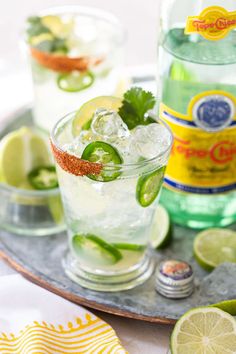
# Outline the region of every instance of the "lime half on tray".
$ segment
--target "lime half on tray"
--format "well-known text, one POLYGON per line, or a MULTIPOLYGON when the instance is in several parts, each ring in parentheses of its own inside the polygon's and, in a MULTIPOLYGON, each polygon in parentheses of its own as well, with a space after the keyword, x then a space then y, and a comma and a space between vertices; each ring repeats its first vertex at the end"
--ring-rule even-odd
POLYGON ((97 265, 111 265, 116 263, 122 259, 122 254, 117 248, 110 244, 105 241, 99 237, 91 234, 81 235, 78 234, 73 236, 72 241, 72 248, 75 254, 79 256, 81 260, 82 259, 92 262, 97 265))
POLYGON ((18 130, 12 132, 8 134, 1 140, 0 147, 0 182, 8 184, 8 185, 20 188, 20 186, 28 186, 28 180, 27 175, 29 170, 41 165, 50 165, 51 160, 46 142, 37 134, 27 127, 23 127, 18 130))
POLYGON ((165 208, 161 205, 158 205, 153 218, 153 221, 151 229, 151 239, 150 241, 152 248, 157 249, 162 249, 168 246, 170 243, 172 239, 172 229, 169 215, 165 208))
POLYGON ((191 310, 184 314, 178 321, 175 326, 171 336, 171 354, 177 354, 236 354, 236 321, 231 315, 217 308, 209 307, 203 307, 191 310))
POLYGON ((236 263, 236 232, 228 229, 213 228, 200 232, 196 237, 194 243, 194 254, 197 261, 203 268, 209 271, 213 270, 217 266, 225 262, 229 262, 236 263))

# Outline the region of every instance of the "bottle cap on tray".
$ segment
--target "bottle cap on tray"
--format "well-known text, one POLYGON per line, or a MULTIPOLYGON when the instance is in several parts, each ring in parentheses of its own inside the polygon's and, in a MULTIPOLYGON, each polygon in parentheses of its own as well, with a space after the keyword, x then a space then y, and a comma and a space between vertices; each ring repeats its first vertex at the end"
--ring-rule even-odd
POLYGON ((162 295, 169 298, 184 298, 190 296, 193 291, 194 287, 194 277, 192 268, 187 262, 179 260, 174 260, 172 259, 161 262, 158 266, 156 274, 156 290, 162 295))

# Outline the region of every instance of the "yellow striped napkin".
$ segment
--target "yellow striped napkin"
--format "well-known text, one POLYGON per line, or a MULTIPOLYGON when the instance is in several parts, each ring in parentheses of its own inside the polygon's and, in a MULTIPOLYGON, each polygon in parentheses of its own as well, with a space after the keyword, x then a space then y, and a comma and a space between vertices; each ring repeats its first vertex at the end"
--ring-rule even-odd
POLYGON ((81 354, 127 354, 127 351, 122 347, 118 338, 115 332, 108 324, 85 309, 72 303, 29 282, 19 275, 1 276, 0 287, 0 353, 7 354, 68 354, 72 353, 81 354))

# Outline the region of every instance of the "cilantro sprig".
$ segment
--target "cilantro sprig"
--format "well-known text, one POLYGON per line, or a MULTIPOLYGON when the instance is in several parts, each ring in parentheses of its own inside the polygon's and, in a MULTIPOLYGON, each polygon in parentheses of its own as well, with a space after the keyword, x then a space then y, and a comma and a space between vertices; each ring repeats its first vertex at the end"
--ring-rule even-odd
POLYGON ((148 92, 139 87, 133 87, 124 94, 122 104, 118 112, 123 121, 127 125, 130 130, 134 128, 139 125, 147 125, 154 122, 154 120, 148 116, 147 112, 155 107, 156 100, 154 96, 151 92, 148 92))

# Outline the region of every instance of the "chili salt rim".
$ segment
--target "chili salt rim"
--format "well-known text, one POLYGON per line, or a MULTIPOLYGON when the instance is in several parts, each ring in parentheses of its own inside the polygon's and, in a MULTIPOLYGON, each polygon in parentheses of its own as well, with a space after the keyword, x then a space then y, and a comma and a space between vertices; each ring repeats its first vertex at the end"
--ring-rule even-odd
POLYGON ((103 165, 98 163, 95 163, 84 160, 74 155, 72 155, 60 149, 50 140, 52 151, 56 161, 63 170, 72 174, 76 176, 83 176, 91 174, 95 175, 99 175, 102 169, 103 165))
POLYGON ((95 66, 101 63, 104 59, 100 58, 95 58, 93 59, 86 56, 82 57, 74 57, 76 58, 69 57, 65 55, 60 55, 50 54, 39 50, 34 47, 30 47, 30 51, 33 58, 38 61, 41 65, 47 68, 57 72, 71 72, 76 70, 77 71, 86 71, 88 70, 90 66, 95 66))

